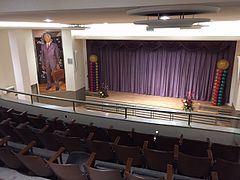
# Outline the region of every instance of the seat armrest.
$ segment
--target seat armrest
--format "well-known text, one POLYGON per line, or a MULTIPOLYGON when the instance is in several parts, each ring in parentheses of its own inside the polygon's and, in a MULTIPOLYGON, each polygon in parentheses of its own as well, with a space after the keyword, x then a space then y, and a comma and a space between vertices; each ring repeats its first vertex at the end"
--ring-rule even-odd
POLYGON ((0 140, 0 146, 3 146, 4 144, 8 144, 7 143, 11 137, 10 136, 6 136, 1 139, 0 140))
POLYGON ((21 113, 20 116, 22 116, 27 115, 27 111, 25 111, 21 113))
POLYGON ((96 157, 96 153, 94 152, 92 152, 89 158, 86 163, 87 166, 90 167, 92 166, 94 162, 96 157))
POLYGON ((114 145, 118 145, 119 141, 120 141, 120 137, 118 135, 113 143, 114 145))
POLYGON ((65 148, 63 147, 59 148, 58 150, 48 161, 53 163, 53 162, 57 160, 58 157, 62 155, 62 154, 65 150, 65 148))
POLYGON ((11 108, 7 110, 7 113, 9 113, 13 111, 15 109, 11 108))
POLYGON ((133 158, 128 158, 127 161, 125 171, 125 173, 131 173, 131 168, 133 160, 133 158))
POLYGON ((7 118, 9 119, 6 119, 2 121, 1 121, 0 125, 5 125, 10 123, 11 119, 12 118, 7 118))
POLYGON ((183 134, 181 134, 179 141, 179 145, 181 146, 183 142, 183 134))
POLYGON ((148 141, 144 141, 143 148, 143 149, 147 149, 148 147, 149 142, 148 141))
POLYGON ((76 121, 76 119, 72 119, 70 124, 74 124, 76 121))
POLYGON ((24 148, 18 153, 21 154, 23 155, 28 153, 30 149, 31 149, 37 144, 36 141, 33 141, 31 142, 24 148))
POLYGON ((174 145, 174 160, 177 161, 178 160, 179 150, 179 146, 178 145, 174 145))
POLYGON ((218 180, 218 176, 217 172, 213 172, 215 171, 211 172, 211 176, 212 180, 218 180))
POLYGON ((94 133, 95 132, 91 132, 91 134, 90 132, 86 140, 89 141, 91 141, 93 139, 94 133))
POLYGON ((212 166, 214 163, 213 156, 212 151, 213 150, 209 149, 207 151, 208 157, 211 162, 212 166))
POLYGON ((173 166, 169 164, 167 164, 167 169, 166 180, 172 180, 173 178, 173 166))
POLYGON ((43 133, 46 132, 49 127, 49 125, 45 125, 42 129, 40 129, 39 133, 43 133))

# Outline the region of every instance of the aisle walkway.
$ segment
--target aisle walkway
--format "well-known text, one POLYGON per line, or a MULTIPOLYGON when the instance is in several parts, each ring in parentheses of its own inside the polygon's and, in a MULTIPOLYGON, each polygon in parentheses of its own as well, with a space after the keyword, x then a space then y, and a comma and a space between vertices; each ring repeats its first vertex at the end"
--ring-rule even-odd
POLYGON ((49 179, 37 177, 24 175, 19 173, 19 172, 16 171, 11 169, 0 167, 0 180, 47 180, 49 179))

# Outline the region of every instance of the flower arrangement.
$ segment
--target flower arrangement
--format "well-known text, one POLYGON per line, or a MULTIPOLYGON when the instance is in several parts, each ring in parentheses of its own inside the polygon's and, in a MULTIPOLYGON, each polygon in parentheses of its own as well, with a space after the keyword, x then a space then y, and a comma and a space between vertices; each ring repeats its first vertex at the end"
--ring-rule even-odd
POLYGON ((193 109, 193 94, 190 92, 188 92, 184 100, 182 100, 183 106, 183 110, 188 111, 192 111, 193 109))
POLYGON ((104 81, 101 85, 100 89, 98 93, 100 98, 105 98, 109 96, 108 93, 108 89, 109 89, 107 84, 106 84, 104 81))

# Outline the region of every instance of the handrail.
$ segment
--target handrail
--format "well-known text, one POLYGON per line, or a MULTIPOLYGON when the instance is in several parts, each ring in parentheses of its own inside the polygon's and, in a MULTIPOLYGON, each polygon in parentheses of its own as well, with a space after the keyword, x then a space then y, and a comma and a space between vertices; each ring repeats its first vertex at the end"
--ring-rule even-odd
POLYGON ((240 116, 234 116, 219 114, 209 114, 198 112, 189 112, 178 110, 163 110, 155 108, 143 107, 139 105, 140 106, 121 105, 114 103, 115 104, 109 103, 103 103, 88 101, 86 101, 71 99, 66 98, 49 96, 45 95, 34 94, 22 92, 0 88, 1 91, 11 92, 12 93, 30 96, 31 98, 31 104, 33 104, 33 97, 43 98, 61 101, 69 102, 73 104, 73 110, 75 113, 75 105, 76 103, 80 103, 88 105, 92 105, 108 107, 115 108, 121 108, 125 110, 125 118, 127 118, 127 110, 129 109, 133 110, 152 111, 161 113, 176 114, 180 114, 187 115, 189 116, 189 120, 188 124, 190 125, 190 120, 192 115, 198 116, 209 117, 220 118, 236 120, 240 120, 240 116))

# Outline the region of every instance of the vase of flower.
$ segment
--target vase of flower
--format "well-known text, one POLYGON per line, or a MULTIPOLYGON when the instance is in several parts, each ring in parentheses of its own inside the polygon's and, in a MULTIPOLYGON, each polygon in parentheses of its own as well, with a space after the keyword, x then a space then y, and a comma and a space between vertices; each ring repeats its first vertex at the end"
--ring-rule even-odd
POLYGON ((101 85, 100 89, 98 93, 100 98, 105 98, 109 96, 108 93, 108 86, 104 81, 101 85))
POLYGON ((183 101, 182 99, 183 106, 183 110, 188 111, 192 111, 193 109, 193 94, 190 92, 188 92, 185 98, 184 99, 183 101))

